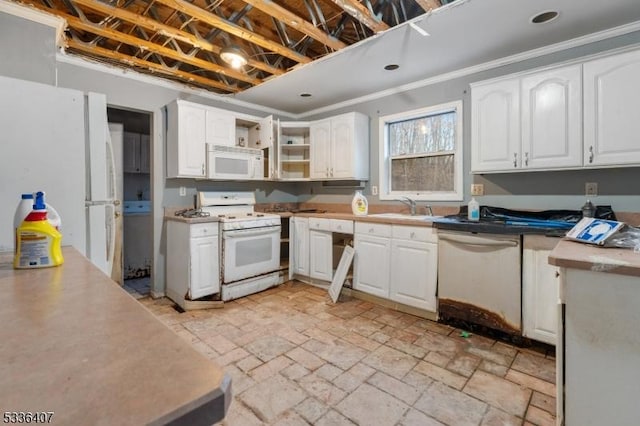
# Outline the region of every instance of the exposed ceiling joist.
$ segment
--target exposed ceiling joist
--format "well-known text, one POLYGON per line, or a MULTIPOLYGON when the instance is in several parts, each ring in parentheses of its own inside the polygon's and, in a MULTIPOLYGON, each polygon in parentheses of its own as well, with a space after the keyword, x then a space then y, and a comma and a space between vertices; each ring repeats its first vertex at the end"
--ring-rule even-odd
MULTIPOLYGON (((162 23, 148 17, 134 13, 122 8, 110 6, 97 0, 73 0, 76 4, 84 6, 90 9, 108 16, 116 17, 135 25, 140 26, 157 33, 189 44, 196 48, 199 48, 213 53, 219 55, 221 48, 200 37, 198 37, 190 33, 162 23)), ((247 65, 275 75, 283 75, 284 71, 269 65, 263 62, 249 58, 247 65)))
POLYGON ((96 55, 100 57, 108 58, 112 60, 128 66, 135 66, 146 69, 152 72, 156 72, 181 79, 185 82, 194 82, 206 87, 214 87, 226 92, 238 92, 240 89, 231 87, 217 81, 208 79, 197 75, 170 68, 165 67, 159 64, 122 54, 121 53, 80 42, 73 39, 67 39, 65 43, 68 48, 83 52, 90 56, 96 55))
POLYGON ((440 0, 415 0, 418 4, 419 6, 423 8, 425 12, 429 12, 431 10, 439 8, 442 5, 440 0))
MULTIPOLYGON (((68 25, 73 28, 88 32, 113 40, 130 45, 141 50, 152 52, 175 60, 179 62, 188 63, 199 68, 227 76, 256 85, 262 82, 262 81, 235 70, 217 65, 207 61, 191 56, 187 56, 174 50, 143 39, 92 23, 85 22, 79 18, 62 12, 57 13, 67 20, 68 25)), ((33 5, 38 8, 45 8, 37 4, 33 5)))
POLYGON ((310 63, 311 59, 301 54, 278 43, 272 41, 256 33, 252 32, 221 18, 194 5, 183 0, 155 0, 156 2, 180 11, 204 22, 212 26, 219 28, 228 33, 255 44, 300 63, 310 63))
POLYGON ((359 21, 376 33, 378 33, 386 30, 390 28, 386 23, 378 19, 372 15, 369 9, 368 9, 356 0, 331 0, 336 4, 341 7, 344 11, 359 21))
POLYGON ((319 29, 311 23, 286 9, 271 1, 257 0, 242 0, 246 3, 267 14, 289 26, 309 36, 323 44, 335 50, 339 50, 348 46, 334 37, 331 36, 319 29))

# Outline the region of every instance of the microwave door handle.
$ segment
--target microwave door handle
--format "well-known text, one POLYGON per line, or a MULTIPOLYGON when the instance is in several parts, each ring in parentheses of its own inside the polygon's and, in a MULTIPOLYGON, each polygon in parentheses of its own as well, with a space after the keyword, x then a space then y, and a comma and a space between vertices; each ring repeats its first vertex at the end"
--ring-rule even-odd
POLYGON ((256 236, 267 235, 276 233, 279 234, 280 232, 280 226, 274 226, 276 227, 260 228, 254 229, 234 230, 224 231, 223 236, 225 238, 252 237, 256 236))

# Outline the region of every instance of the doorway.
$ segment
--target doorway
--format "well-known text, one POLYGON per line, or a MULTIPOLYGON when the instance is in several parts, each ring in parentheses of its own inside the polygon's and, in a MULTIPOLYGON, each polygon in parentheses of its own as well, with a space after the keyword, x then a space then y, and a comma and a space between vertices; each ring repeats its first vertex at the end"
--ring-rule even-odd
POLYGON ((120 156, 117 152, 121 152, 121 157, 115 161, 120 164, 117 174, 117 184, 120 188, 123 217, 120 237, 115 239, 122 244, 116 243, 116 253, 120 247, 119 257, 122 265, 122 282, 125 289, 134 297, 138 299, 150 295, 153 252, 153 219, 151 205, 151 141, 152 113, 124 109, 108 106, 107 111, 109 126, 113 143, 121 146, 121 150, 115 149, 116 155, 120 156))

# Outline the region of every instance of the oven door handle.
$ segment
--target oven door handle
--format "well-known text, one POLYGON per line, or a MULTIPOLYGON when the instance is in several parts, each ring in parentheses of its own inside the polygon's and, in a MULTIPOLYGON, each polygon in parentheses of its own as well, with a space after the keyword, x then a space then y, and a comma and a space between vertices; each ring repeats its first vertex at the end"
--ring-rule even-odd
POLYGON ((229 238, 250 237, 265 235, 274 234, 280 234, 280 226, 274 226, 274 227, 251 229, 231 230, 224 231, 222 234, 225 239, 229 238))
POLYGON ((438 236, 439 240, 442 240, 460 244, 475 246, 507 247, 517 247, 519 244, 519 242, 511 240, 496 240, 474 236, 457 235, 445 234, 439 234, 438 236))

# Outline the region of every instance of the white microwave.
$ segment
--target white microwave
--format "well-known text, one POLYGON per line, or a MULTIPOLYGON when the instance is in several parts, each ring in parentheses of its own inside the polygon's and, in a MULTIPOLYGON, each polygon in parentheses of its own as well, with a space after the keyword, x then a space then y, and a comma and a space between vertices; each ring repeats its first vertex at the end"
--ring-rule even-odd
POLYGON ((259 149, 236 147, 221 145, 207 144, 207 178, 212 179, 235 180, 256 180, 264 178, 263 152, 259 149))

